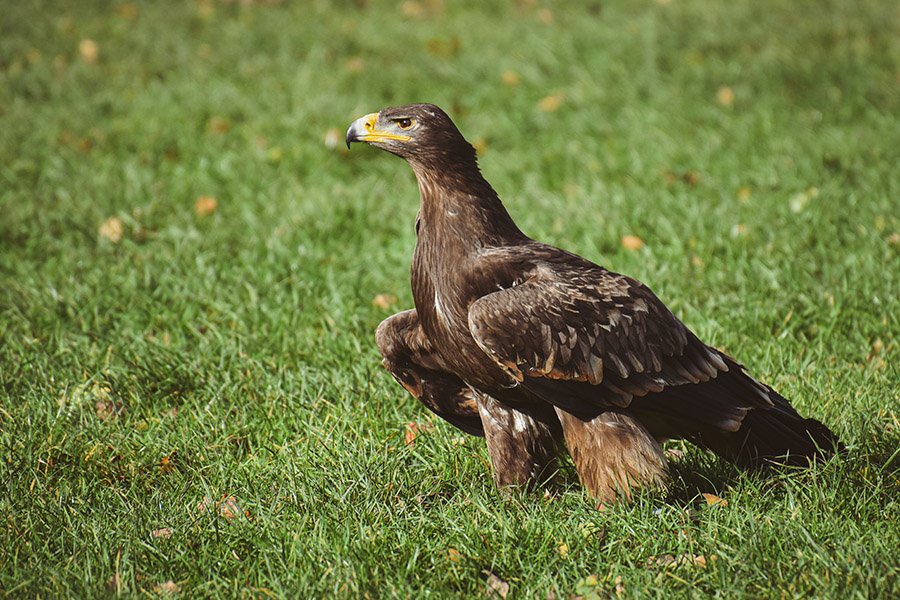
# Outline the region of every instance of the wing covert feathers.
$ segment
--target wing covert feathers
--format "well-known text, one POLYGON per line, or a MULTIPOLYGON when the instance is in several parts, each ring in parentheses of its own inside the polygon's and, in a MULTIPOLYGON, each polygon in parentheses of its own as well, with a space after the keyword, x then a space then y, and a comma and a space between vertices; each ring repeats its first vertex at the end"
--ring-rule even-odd
MULTIPOLYGON (((723 356, 697 339, 662 303, 647 287, 632 279, 595 266, 588 270, 572 268, 569 272, 538 267, 524 283, 486 295, 473 303, 468 312, 469 329, 480 348, 515 379, 548 400, 566 388, 569 396, 554 403, 567 410, 578 410, 577 402, 587 402, 586 408, 608 406, 627 407, 634 398, 662 391, 668 387, 706 382, 731 369, 723 356)), ((764 389, 750 384, 751 405, 771 405, 764 389)))

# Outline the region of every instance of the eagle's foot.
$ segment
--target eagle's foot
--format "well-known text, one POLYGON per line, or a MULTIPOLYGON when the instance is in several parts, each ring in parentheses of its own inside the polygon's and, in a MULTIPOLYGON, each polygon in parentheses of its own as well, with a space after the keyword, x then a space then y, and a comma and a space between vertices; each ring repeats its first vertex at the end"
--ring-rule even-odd
POLYGON ((630 499, 638 488, 665 488, 667 479, 667 461, 659 444, 639 421, 626 413, 612 410, 606 411, 586 422, 557 408, 557 413, 562 424, 566 443, 581 481, 590 494, 602 504, 613 502, 619 498, 630 499))

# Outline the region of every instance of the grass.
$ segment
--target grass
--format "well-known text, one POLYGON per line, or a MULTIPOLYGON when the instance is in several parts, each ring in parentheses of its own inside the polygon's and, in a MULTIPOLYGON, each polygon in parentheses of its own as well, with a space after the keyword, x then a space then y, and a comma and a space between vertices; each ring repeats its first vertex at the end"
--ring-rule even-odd
POLYGON ((0 22, 0 590, 9 597, 169 594, 244 597, 444 597, 484 595, 486 570, 509 584, 509 597, 782 597, 887 598, 897 594, 900 541, 900 368, 900 210, 897 7, 893 2, 582 2, 564 10, 542 3, 361 2, 231 3, 6 2, 0 22), (491 486, 484 445, 441 422, 406 446, 404 424, 435 420, 381 370, 371 333, 382 318, 411 304, 408 275, 418 191, 407 165, 379 151, 324 144, 360 114, 412 100, 446 106, 469 139, 480 139, 483 169, 526 232, 646 281, 702 338, 733 353, 804 412, 833 426, 850 448, 846 458, 761 480, 687 447, 670 492, 596 512, 570 472, 557 495, 497 492, 491 486), (665 554, 706 557, 706 566, 660 566, 665 554), (218 200, 212 215, 194 212, 200 195, 218 200), (646 242, 634 253, 619 245, 626 233, 646 242), (729 505, 706 507, 701 492, 718 493, 729 505), (378 293, 395 297, 389 308, 371 303, 378 293))

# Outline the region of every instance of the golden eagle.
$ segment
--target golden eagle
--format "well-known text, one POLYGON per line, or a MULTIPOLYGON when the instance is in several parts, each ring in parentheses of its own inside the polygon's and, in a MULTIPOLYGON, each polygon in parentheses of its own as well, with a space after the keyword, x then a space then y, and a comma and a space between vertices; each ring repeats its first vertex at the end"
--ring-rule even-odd
POLYGON ((519 230, 492 187, 481 175, 475 152, 445 112, 432 104, 391 107, 362 117, 349 125, 346 142, 362 141, 404 158, 415 172, 421 197, 411 275, 415 308, 393 315, 378 326, 375 337, 387 371, 430 410, 466 432, 485 436, 497 486, 531 483, 555 471, 557 452, 564 440, 584 487, 602 502, 640 487, 665 485, 666 461, 659 440, 684 438, 747 468, 774 462, 801 466, 832 454, 840 442, 820 421, 802 418, 780 394, 752 377, 732 358, 700 341, 642 282, 607 270, 575 254, 529 239, 519 230))

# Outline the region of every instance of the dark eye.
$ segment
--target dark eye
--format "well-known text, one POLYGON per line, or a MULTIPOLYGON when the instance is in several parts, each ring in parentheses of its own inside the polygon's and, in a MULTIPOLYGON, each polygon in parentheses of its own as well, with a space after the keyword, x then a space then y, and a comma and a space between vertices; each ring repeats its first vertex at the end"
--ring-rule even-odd
POLYGON ((411 128, 413 124, 413 120, 409 118, 403 118, 395 120, 400 128, 405 130, 411 128))

